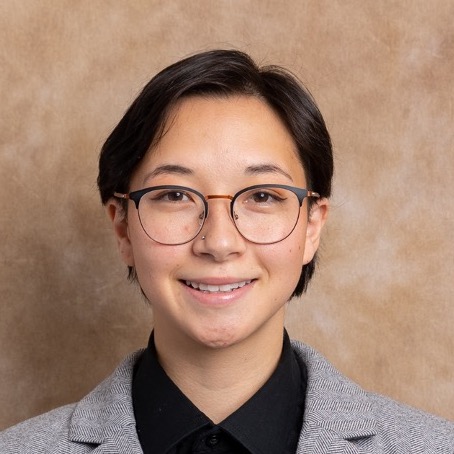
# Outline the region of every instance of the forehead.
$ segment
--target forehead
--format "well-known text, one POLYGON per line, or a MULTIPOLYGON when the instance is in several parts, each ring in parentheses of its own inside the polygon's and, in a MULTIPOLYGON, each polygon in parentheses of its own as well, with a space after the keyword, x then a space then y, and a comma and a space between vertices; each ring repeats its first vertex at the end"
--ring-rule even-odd
POLYGON ((189 169, 192 175, 203 176, 207 174, 220 181, 231 178, 237 179, 254 168, 268 169, 270 174, 272 169, 280 169, 282 175, 288 175, 290 180, 299 185, 304 183, 304 170, 298 156, 296 144, 281 119, 264 101, 252 96, 232 96, 230 97, 192 97, 181 100, 170 112, 161 139, 147 154, 138 169, 138 173, 147 176, 157 168, 176 166, 189 169))

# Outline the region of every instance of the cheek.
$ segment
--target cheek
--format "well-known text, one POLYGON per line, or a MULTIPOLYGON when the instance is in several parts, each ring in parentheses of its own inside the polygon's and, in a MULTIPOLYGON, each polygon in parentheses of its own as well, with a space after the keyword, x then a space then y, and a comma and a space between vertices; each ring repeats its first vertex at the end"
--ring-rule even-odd
POLYGON ((291 239, 287 248, 287 255, 282 259, 287 262, 286 271, 290 277, 291 275, 296 285, 300 277, 304 263, 305 240, 306 228, 302 229, 295 230, 289 239, 291 239))
POLYGON ((296 229, 292 233, 284 242, 286 243, 287 255, 288 259, 294 261, 296 267, 301 271, 301 267, 303 263, 306 240, 306 228, 305 224, 303 225, 298 225, 296 229))
POLYGON ((287 241, 288 239, 274 245, 267 251, 267 265, 270 276, 274 275, 278 278, 280 282, 291 287, 297 283, 299 279, 303 265, 304 247, 304 242, 292 241, 287 241))
POLYGON ((140 248, 137 252, 135 262, 135 267, 139 285, 152 307, 161 305, 170 299, 178 298, 179 288, 176 284, 175 277, 183 262, 181 255, 171 247, 167 246, 154 245, 140 248), (167 249, 162 250, 163 246, 167 249))
POLYGON ((171 277, 181 266, 184 261, 184 246, 173 246, 161 245, 151 240, 142 230, 139 225, 139 229, 131 229, 131 242, 132 252, 134 259, 134 264, 139 281, 143 289, 162 283, 165 277, 171 277))
POLYGON ((167 275, 180 267, 181 259, 180 254, 172 250, 174 248, 167 246, 157 245, 140 246, 134 249, 135 265, 139 274, 141 270, 148 274, 165 274, 167 275))

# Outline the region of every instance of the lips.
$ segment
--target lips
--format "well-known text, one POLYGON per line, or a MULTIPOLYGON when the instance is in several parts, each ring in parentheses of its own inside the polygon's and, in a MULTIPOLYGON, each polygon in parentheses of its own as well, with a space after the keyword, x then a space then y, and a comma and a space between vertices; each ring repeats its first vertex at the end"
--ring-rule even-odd
POLYGON ((251 283, 253 280, 248 280, 237 282, 219 285, 206 284, 204 283, 185 280, 186 285, 200 291, 210 293, 226 292, 230 292, 251 283))

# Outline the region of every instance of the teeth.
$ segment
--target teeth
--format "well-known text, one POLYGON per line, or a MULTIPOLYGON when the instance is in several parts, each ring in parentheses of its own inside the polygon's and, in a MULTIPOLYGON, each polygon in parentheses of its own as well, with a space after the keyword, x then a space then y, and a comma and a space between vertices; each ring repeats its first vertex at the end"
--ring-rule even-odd
POLYGON ((212 285, 201 283, 194 282, 186 280, 185 283, 189 286, 198 290, 208 292, 228 292, 244 286, 250 283, 252 280, 248 280, 230 284, 218 285, 212 285))

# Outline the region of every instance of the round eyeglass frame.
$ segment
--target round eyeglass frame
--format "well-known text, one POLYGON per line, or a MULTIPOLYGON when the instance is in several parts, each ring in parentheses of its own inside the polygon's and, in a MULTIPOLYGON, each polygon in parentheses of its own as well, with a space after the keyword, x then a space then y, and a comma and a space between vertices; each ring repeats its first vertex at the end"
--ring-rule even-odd
POLYGON ((190 187, 175 185, 162 185, 149 187, 127 193, 114 192, 114 197, 125 200, 132 200, 138 212, 139 220, 144 231, 150 239, 159 244, 173 246, 186 244, 195 239, 202 229, 207 218, 209 209, 208 200, 215 199, 226 199, 230 200, 230 216, 232 221, 240 235, 247 240, 255 244, 274 244, 284 240, 294 231, 299 219, 299 211, 294 225, 287 235, 278 240, 269 242, 255 241, 251 240, 240 231, 235 221, 234 205, 239 196, 246 192, 257 189, 277 188, 287 190, 295 194, 301 207, 305 198, 320 198, 320 194, 304 188, 300 188, 287 185, 277 184, 259 184, 243 188, 234 195, 204 195, 200 192, 190 187), (182 242, 174 243, 167 243, 159 241, 149 235, 143 224, 142 220, 140 216, 139 207, 141 198, 146 194, 152 191, 159 190, 166 190, 166 189, 192 193, 198 196, 202 201, 204 205, 204 216, 196 233, 189 239, 182 242))

